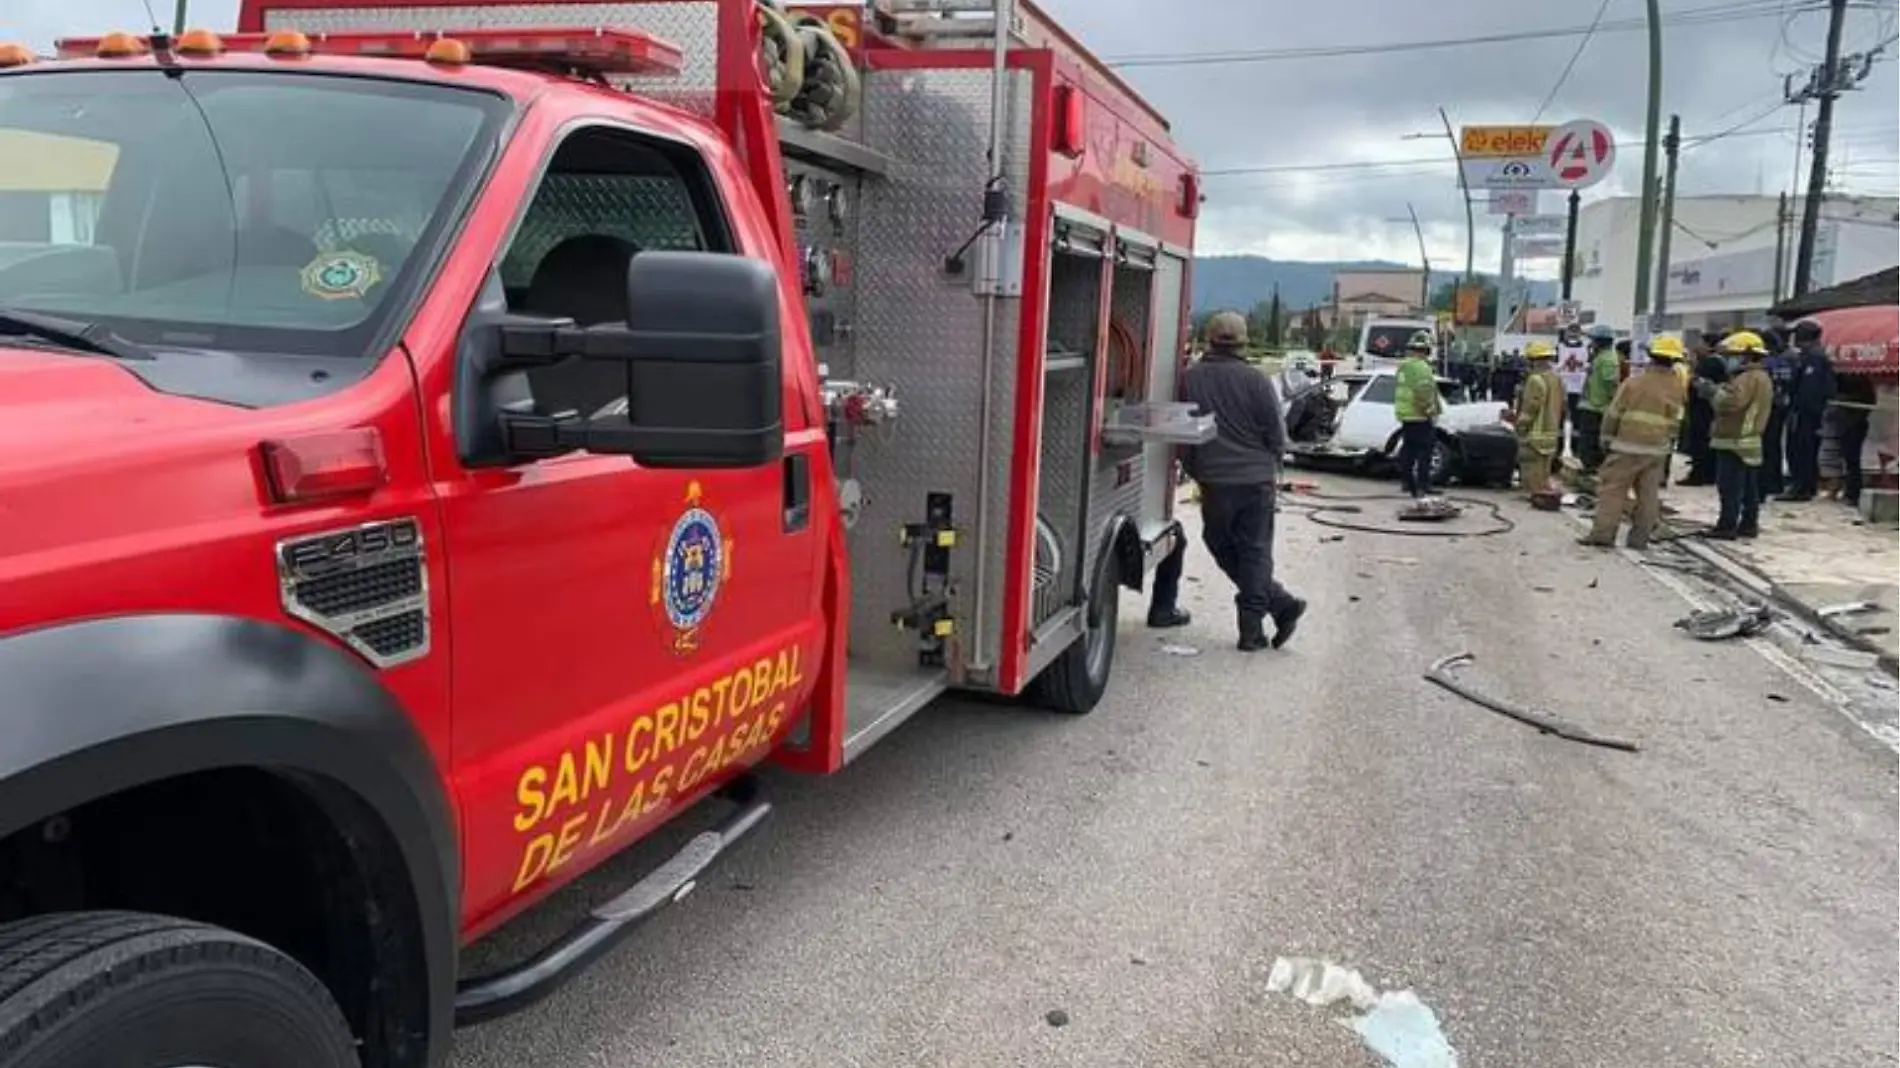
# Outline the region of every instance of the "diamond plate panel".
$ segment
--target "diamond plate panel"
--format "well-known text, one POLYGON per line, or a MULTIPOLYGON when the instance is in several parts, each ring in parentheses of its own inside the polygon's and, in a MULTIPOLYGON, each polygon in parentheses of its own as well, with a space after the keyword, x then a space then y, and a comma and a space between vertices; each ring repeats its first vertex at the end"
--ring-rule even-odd
POLYGON ((642 249, 696 250, 704 247, 697 223, 697 214, 685 185, 672 178, 620 175, 551 174, 546 177, 501 265, 504 285, 525 288, 545 254, 563 239, 580 234, 602 234, 620 237, 642 249))
POLYGON ((616 79, 615 83, 640 94, 709 116, 716 82, 716 5, 702 0, 657 0, 650 2, 582 3, 479 5, 451 5, 416 7, 362 7, 265 11, 266 30, 296 29, 308 32, 395 30, 434 31, 469 28, 524 28, 558 26, 603 26, 644 31, 678 46, 683 52, 683 66, 678 76, 616 79))
MULTIPOLYGON (((1147 444, 1137 451, 1104 448, 1096 457, 1090 480, 1088 538, 1085 555, 1086 566, 1093 569, 1102 547, 1101 531, 1114 515, 1124 513, 1139 519, 1143 509, 1148 456, 1157 451, 1165 453, 1172 447, 1164 444, 1147 444), (1122 464, 1133 463, 1133 476, 1126 484, 1116 485, 1122 464)), ((1127 325, 1138 340, 1148 338, 1152 272, 1116 267, 1110 299, 1110 315, 1127 325)), ((1136 389, 1146 389, 1143 382, 1136 389)))
POLYGON ((787 158, 784 168, 788 182, 801 175, 817 182, 821 191, 841 190, 846 208, 842 226, 834 220, 829 199, 821 200, 810 213, 794 216, 796 241, 801 257, 807 248, 823 249, 833 257, 833 277, 821 293, 807 295, 806 306, 815 323, 822 315, 831 315, 833 328, 829 333, 813 330, 818 360, 826 366, 830 378, 857 380, 855 324, 858 312, 859 277, 862 267, 856 256, 863 190, 859 177, 787 158))
MULTIPOLYGON (((1053 371, 1046 376, 1040 465, 1039 510, 1059 533, 1066 568, 1060 578, 1064 596, 1052 610, 1072 601, 1083 562, 1082 488, 1089 466, 1085 461, 1092 396, 1091 367, 1053 371)), ((1101 260, 1091 257, 1058 255, 1052 258, 1049 286, 1048 346, 1051 353, 1094 353, 1099 317, 1101 260)))
MULTIPOLYGON (((904 665, 915 661, 915 636, 890 627, 889 614, 906 603, 906 556, 896 540, 901 524, 921 518, 926 492, 951 492, 965 548, 952 555, 956 592, 952 607, 966 643, 971 635, 977 550, 988 553, 985 657, 994 661, 1004 585, 1004 551, 1020 300, 998 302, 991 402, 989 517, 989 545, 976 545, 983 307, 967 280, 944 277, 941 262, 978 228, 987 169, 986 155, 991 84, 987 70, 872 72, 864 117, 867 144, 894 160, 887 177, 865 183, 858 255, 859 280, 856 373, 865 380, 896 383, 902 410, 888 438, 866 437, 854 458, 867 497, 863 517, 854 532, 852 654, 874 662, 904 665)), ((1012 203, 1019 213, 1025 203, 1032 76, 1020 72, 1010 76, 1010 117, 1004 164, 1012 203)))

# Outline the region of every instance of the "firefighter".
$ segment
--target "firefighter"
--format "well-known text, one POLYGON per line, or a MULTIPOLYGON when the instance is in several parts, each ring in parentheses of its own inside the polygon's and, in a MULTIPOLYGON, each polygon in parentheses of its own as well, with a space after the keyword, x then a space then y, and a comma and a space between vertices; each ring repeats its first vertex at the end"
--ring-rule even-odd
POLYGON ((1708 398, 1714 396, 1714 391, 1700 386, 1705 381, 1717 386, 1726 381, 1728 376, 1724 360, 1716 350, 1724 338, 1718 333, 1705 331, 1700 334, 1693 352, 1692 390, 1683 450, 1689 458, 1689 471, 1676 484, 1680 486, 1706 486, 1714 483, 1714 457, 1709 444, 1713 415, 1708 398))
POLYGON ((1622 384, 1602 410, 1598 445, 1609 454, 1603 465, 1593 528, 1580 544, 1603 547, 1612 546, 1633 489, 1636 503, 1626 544, 1631 549, 1645 548, 1660 516, 1660 494, 1667 462, 1685 405, 1673 364, 1684 356, 1679 341, 1664 336, 1649 346, 1649 366, 1622 384))
POLYGON ((1442 408, 1435 375, 1430 362, 1433 339, 1429 332, 1421 330, 1412 334, 1396 373, 1394 407, 1400 426, 1399 464, 1402 487, 1416 501, 1431 496, 1431 469, 1436 446, 1435 420, 1442 408))
POLYGON ((1593 326, 1589 334, 1590 353, 1584 385, 1576 417, 1576 430, 1579 446, 1579 459, 1584 478, 1594 478, 1605 459, 1601 445, 1602 437, 1601 429, 1605 411, 1616 396, 1620 379, 1620 367, 1614 347, 1614 333, 1605 325, 1593 326))
POLYGON ((1522 486, 1534 504, 1542 505, 1552 496, 1551 479, 1554 458, 1560 447, 1565 416, 1565 392, 1560 379, 1552 369, 1556 350, 1547 342, 1531 341, 1523 352, 1531 368, 1518 399, 1513 421, 1519 441, 1519 463, 1522 486))
POLYGON ((1760 336, 1750 331, 1739 331, 1722 340, 1721 353, 1742 359, 1742 371, 1721 386, 1700 382, 1697 387, 1709 399, 1715 416, 1710 440, 1716 459, 1716 476, 1720 505, 1717 523, 1706 535, 1721 541, 1757 537, 1760 500, 1759 472, 1762 461, 1762 437, 1774 406, 1774 386, 1764 367, 1768 347, 1760 336))
POLYGON ((1240 650, 1249 652, 1286 645, 1308 605, 1278 582, 1274 574, 1273 545, 1277 489, 1287 442, 1280 403, 1269 378, 1241 356, 1248 337, 1246 319, 1230 310, 1213 315, 1205 328, 1209 352, 1182 375, 1182 399, 1215 416, 1218 431, 1213 441, 1187 449, 1185 460, 1188 472, 1201 489, 1204 542, 1220 569, 1235 584, 1240 650), (1270 643, 1263 624, 1268 617, 1276 624, 1270 643))

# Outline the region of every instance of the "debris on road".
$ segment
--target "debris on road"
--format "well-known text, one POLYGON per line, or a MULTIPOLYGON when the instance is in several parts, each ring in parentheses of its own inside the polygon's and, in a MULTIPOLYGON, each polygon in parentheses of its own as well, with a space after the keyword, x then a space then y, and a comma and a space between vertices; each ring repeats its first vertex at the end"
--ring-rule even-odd
POLYGON ((1061 1009, 1055 1009, 1048 1012, 1045 1017, 1047 1023, 1052 1027, 1060 1028, 1068 1025, 1070 1021, 1069 1013, 1061 1009))
POLYGON ((1196 647, 1170 643, 1163 643, 1161 647, 1162 652, 1172 656, 1185 657, 1194 657, 1200 655, 1201 650, 1196 647))
POLYGON ((1824 619, 1837 616, 1857 614, 1877 611, 1880 606, 1870 601, 1861 600, 1825 606, 1817 609, 1815 614, 1824 619))
POLYGON ((1452 669, 1474 660, 1472 653, 1465 652, 1444 657, 1434 663, 1424 678, 1480 706, 1535 728, 1541 732, 1584 744, 1630 752, 1640 752, 1639 747, 1632 742, 1595 735, 1557 719, 1524 709, 1468 688, 1453 676, 1452 669))
POLYGON ((1367 1047, 1394 1068, 1457 1068, 1459 1059, 1444 1035, 1435 1013, 1409 989, 1387 992, 1378 991, 1356 971, 1329 962, 1306 958, 1277 958, 1266 981, 1269 993, 1284 993, 1311 1006, 1327 1008, 1344 1001, 1359 1014, 1340 1023, 1356 1032, 1367 1047))
POLYGON ((1702 641, 1717 641, 1756 635, 1767 629, 1772 621, 1772 614, 1764 603, 1731 608, 1699 611, 1676 621, 1673 626, 1702 641))
POLYGON ((1342 534, 1333 534, 1331 535, 1324 535, 1319 538, 1319 542, 1323 544, 1344 542, 1346 536, 1342 534))
POLYGON ((1373 557, 1374 562, 1393 565, 1410 567, 1417 566, 1419 562, 1416 558, 1388 556, 1373 557))
POLYGON ((1853 670, 1870 670, 1878 664, 1878 656, 1872 652, 1817 644, 1803 650, 1804 658, 1817 663, 1853 670))

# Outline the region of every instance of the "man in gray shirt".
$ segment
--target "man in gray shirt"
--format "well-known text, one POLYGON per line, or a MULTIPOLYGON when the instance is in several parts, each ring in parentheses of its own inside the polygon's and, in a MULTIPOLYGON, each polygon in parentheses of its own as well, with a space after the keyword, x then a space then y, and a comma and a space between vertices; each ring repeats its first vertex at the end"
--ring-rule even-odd
POLYGON ((1277 489, 1287 442, 1280 402, 1268 377, 1241 355, 1247 340, 1247 321, 1236 312, 1221 312, 1210 319, 1205 330, 1209 352, 1186 370, 1182 382, 1182 399, 1215 416, 1218 430, 1212 442, 1186 450, 1185 470, 1201 487, 1204 543, 1220 568, 1235 585, 1239 630, 1238 649, 1250 652, 1285 645, 1308 606, 1274 578, 1273 545, 1277 489), (1275 623, 1275 633, 1270 643, 1263 628, 1267 617, 1275 623))

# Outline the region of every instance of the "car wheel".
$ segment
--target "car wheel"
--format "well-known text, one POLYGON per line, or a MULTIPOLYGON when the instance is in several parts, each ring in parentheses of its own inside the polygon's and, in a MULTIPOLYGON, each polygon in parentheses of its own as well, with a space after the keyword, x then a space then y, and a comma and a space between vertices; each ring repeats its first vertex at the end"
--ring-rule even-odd
POLYGON ((1027 695, 1031 704, 1053 711, 1081 715, 1091 712, 1106 693, 1113 667, 1119 622, 1120 588, 1108 566, 1100 566, 1091 596, 1095 603, 1083 636, 1073 642, 1031 684, 1027 695))
POLYGON ((1433 484, 1437 486, 1445 486, 1460 475, 1461 458, 1456 444, 1447 437, 1439 436, 1435 440, 1431 463, 1431 476, 1433 484))
POLYGON ((269 946, 239 934, 183 920, 141 913, 85 912, 44 915, 0 926, 0 1068, 109 1068, 121 1065, 204 1065, 219 1068, 355 1068, 360 1064, 349 1028, 326 988, 300 964, 269 946))

